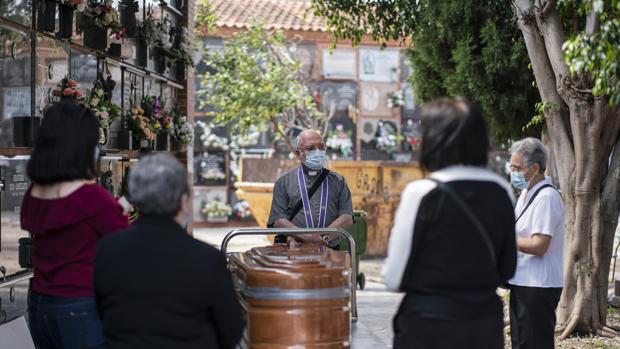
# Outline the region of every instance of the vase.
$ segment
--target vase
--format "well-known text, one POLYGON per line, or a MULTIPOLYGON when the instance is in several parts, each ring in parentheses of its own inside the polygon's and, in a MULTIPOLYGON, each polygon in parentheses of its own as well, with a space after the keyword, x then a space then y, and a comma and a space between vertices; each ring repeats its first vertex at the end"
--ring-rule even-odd
POLYGON ((152 53, 153 58, 154 62, 154 68, 156 73, 161 74, 165 74, 166 70, 166 63, 165 54, 163 50, 159 48, 155 48, 152 53))
POLYGON ((170 151, 174 152, 180 150, 180 143, 176 138, 171 136, 170 139, 170 151))
POLYGON ((176 77, 175 75, 176 80, 181 81, 186 80, 186 64, 183 62, 176 62, 175 67, 176 77))
POLYGON ((120 6, 120 18, 121 24, 125 29, 125 37, 130 38, 135 38, 138 32, 137 29, 136 13, 139 9, 139 5, 132 0, 128 1, 126 0, 121 2, 120 6))
POLYGON ((110 56, 113 57, 118 58, 121 56, 122 46, 121 44, 117 43, 111 43, 109 48, 108 51, 110 56))
POLYGON ((55 28, 56 9, 57 5, 56 1, 52 0, 37 0, 37 29, 42 31, 53 32, 55 28))
POLYGON ((207 222, 212 223, 224 223, 228 222, 228 218, 227 216, 217 217, 211 217, 207 216, 207 222))
POLYGON ((101 127, 99 129, 99 144, 103 146, 107 144, 109 139, 109 130, 101 127))
POLYGON ((136 64, 142 67, 146 67, 148 64, 148 45, 147 41, 143 35, 139 35, 136 44, 136 64))
POLYGON ((84 46, 85 46, 94 50, 99 50, 104 51, 107 47, 107 41, 108 37, 107 34, 107 30, 99 27, 91 23, 84 31, 84 46))
POLYGON ((155 146, 155 150, 162 151, 170 151, 170 149, 169 134, 165 133, 158 133, 156 137, 155 146))
POLYGON ((57 34, 58 37, 64 39, 68 39, 72 37, 73 31, 73 26, 74 8, 60 3, 59 8, 59 30, 57 34))
POLYGON ((15 147, 32 147, 35 145, 41 121, 40 117, 23 116, 21 117, 17 116, 12 118, 13 122, 13 142, 15 147))
POLYGON ((132 149, 133 143, 134 143, 132 137, 132 131, 130 130, 119 130, 117 134, 117 145, 119 149, 127 150, 132 149))

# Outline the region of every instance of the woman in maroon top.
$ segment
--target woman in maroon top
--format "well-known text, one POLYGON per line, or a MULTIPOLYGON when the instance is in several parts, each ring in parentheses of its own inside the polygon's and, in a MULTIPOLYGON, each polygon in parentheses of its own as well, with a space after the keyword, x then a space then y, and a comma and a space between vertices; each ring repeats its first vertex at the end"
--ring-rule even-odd
POLYGON ((90 109, 70 101, 62 101, 49 108, 44 117, 36 144, 27 167, 27 173, 32 183, 23 201, 21 211, 21 227, 32 234, 34 246, 33 260, 34 274, 29 301, 29 322, 33 339, 38 349, 66 349, 101 348, 105 344, 94 301, 92 275, 93 263, 97 242, 104 236, 126 228, 128 224, 121 207, 105 189, 94 183, 99 152, 98 144, 99 132, 99 122, 90 109))

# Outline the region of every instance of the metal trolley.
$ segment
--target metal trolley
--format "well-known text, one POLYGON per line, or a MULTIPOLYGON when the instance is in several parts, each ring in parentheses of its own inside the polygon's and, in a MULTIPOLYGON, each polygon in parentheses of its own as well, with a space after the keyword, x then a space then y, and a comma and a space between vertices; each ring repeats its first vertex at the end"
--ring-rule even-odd
POLYGON ((338 228, 324 228, 320 229, 298 228, 293 229, 289 228, 272 228, 268 229, 264 228, 242 228, 240 229, 236 229, 228 233, 223 240, 221 246, 221 250, 228 258, 227 248, 230 241, 233 237, 241 235, 278 235, 293 236, 301 234, 318 234, 322 235, 327 234, 335 234, 345 238, 348 241, 349 245, 348 251, 351 262, 350 285, 351 317, 353 322, 357 321, 358 316, 357 312, 356 297, 357 272, 356 257, 356 250, 355 241, 352 236, 348 231, 338 228))

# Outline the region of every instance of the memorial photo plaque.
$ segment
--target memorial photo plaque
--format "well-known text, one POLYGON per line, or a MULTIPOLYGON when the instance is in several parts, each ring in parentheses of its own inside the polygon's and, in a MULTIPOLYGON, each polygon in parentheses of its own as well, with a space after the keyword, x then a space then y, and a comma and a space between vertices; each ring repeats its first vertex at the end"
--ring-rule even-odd
POLYGON ((384 49, 382 50, 378 48, 360 48, 359 77, 361 81, 388 82, 394 82, 398 81, 399 53, 398 49, 384 49))
POLYGON ((331 53, 329 49, 322 49, 322 75, 324 78, 343 79, 354 79, 356 76, 356 62, 355 51, 351 49, 335 49, 331 53))

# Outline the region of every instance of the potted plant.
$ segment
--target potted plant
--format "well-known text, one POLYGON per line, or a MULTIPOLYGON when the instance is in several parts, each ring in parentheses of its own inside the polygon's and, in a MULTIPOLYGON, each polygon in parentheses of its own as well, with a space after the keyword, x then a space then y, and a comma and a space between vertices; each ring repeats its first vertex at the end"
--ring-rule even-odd
POLYGON ((80 12, 85 11, 86 7, 86 0, 61 0, 59 4, 59 29, 57 35, 60 38, 64 39, 68 39, 72 37, 73 31, 73 22, 74 12, 76 9, 80 12))
POLYGON ((174 60, 174 64, 176 72, 176 80, 185 80, 186 74, 186 66, 194 66, 193 57, 194 57, 195 49, 188 41, 188 33, 187 28, 181 26, 179 30, 178 28, 174 47, 172 48, 172 52, 174 60))
POLYGON ((55 30, 55 26, 56 10, 57 4, 55 0, 37 0, 37 29, 43 31, 52 32, 55 30))
POLYGON ((173 64, 175 60, 174 52, 172 50, 174 37, 170 19, 167 17, 164 18, 156 22, 154 34, 154 46, 151 52, 155 65, 155 71, 160 74, 165 74, 167 68, 173 64))
POLYGON ((137 60, 137 64, 145 68, 148 64, 148 50, 150 46, 154 45, 155 41, 157 26, 157 19, 153 16, 152 9, 150 8, 148 9, 146 17, 143 21, 138 28, 138 35, 139 39, 138 41, 136 58, 137 60))
POLYGON ((139 10, 139 5, 138 1, 134 0, 121 0, 119 7, 120 11, 120 21, 122 26, 126 29, 125 36, 129 38, 135 38, 138 32, 137 27, 136 14, 139 10))
POLYGON ((201 212, 208 222, 215 223, 224 223, 228 221, 228 217, 232 214, 232 209, 229 205, 218 200, 212 200, 214 201, 207 202, 203 201, 202 204, 201 212))

